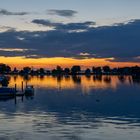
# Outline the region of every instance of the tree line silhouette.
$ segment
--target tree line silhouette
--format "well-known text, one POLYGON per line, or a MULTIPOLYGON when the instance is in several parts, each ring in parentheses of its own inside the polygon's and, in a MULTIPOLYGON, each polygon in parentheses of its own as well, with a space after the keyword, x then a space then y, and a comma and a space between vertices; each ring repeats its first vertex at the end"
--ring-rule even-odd
POLYGON ((12 71, 11 67, 5 64, 0 64, 0 74, 11 74, 28 75, 130 75, 140 77, 140 68, 139 66, 127 67, 110 68, 109 66, 97 67, 92 67, 92 69, 88 68, 86 70, 82 70, 80 66, 76 65, 75 65, 70 68, 62 68, 61 66, 57 66, 55 69, 49 70, 43 69, 45 68, 34 69, 30 67, 25 67, 21 70, 19 70, 16 68, 15 67, 12 71))

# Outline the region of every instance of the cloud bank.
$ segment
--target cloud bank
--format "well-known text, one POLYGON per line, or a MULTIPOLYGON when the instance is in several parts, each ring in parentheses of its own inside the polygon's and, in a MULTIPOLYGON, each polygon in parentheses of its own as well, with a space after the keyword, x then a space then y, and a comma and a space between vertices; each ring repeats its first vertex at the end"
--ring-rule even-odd
POLYGON ((109 61, 124 62, 140 62, 140 20, 135 20, 126 24, 119 24, 111 26, 93 27, 94 23, 95 22, 72 23, 65 24, 61 23, 55 23, 48 20, 40 20, 36 19, 32 21, 34 24, 46 26, 53 26, 55 30, 47 31, 39 31, 33 32, 23 31, 19 32, 14 30, 8 30, 10 31, 0 33, 0 56, 21 56, 41 58, 42 57, 71 57, 79 59, 87 58, 114 58, 113 60, 109 59, 109 61), (19 51, 15 53, 7 50, 11 48, 12 50, 13 48, 27 50, 21 52, 19 51), (82 32, 78 32, 78 30, 85 30, 82 32), (4 50, 5 48, 9 48, 5 51, 4 50), (72 30, 74 32, 69 32, 72 30))
POLYGON ((67 31, 70 30, 68 31, 75 30, 87 30, 91 28, 93 28, 93 26, 97 23, 93 22, 89 22, 77 23, 66 23, 68 24, 60 23, 52 22, 49 20, 36 19, 31 22, 33 23, 45 26, 52 27, 56 30, 61 30, 65 31, 63 30, 67 31))

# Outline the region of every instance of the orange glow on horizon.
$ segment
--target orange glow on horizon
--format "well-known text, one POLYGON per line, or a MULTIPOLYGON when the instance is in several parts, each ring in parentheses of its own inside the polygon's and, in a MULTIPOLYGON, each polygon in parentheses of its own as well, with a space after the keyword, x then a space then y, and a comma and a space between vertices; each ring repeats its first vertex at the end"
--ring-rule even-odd
POLYGON ((109 65, 111 67, 117 67, 132 66, 136 66, 136 65, 140 66, 140 64, 139 63, 127 62, 112 62, 108 60, 113 60, 113 58, 102 58, 98 59, 94 58, 88 59, 89 58, 83 59, 65 58, 61 57, 47 58, 41 58, 37 59, 33 58, 17 57, 0 57, 0 63, 4 63, 11 66, 12 68, 16 67, 20 69, 26 66, 37 68, 44 67, 42 68, 47 68, 51 69, 57 67, 55 66, 59 65, 64 68, 65 67, 71 67, 73 65, 80 65, 83 69, 89 67, 89 68, 95 66, 100 66, 109 65))

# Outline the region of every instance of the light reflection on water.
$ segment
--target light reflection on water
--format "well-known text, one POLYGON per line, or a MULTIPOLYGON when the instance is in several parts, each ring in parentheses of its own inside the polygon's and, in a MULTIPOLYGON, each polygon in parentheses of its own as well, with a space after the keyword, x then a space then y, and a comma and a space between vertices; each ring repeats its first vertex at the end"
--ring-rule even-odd
POLYGON ((69 76, 65 77, 54 77, 50 76, 40 77, 29 77, 11 76, 10 81, 10 87, 14 87, 15 82, 20 90, 22 81, 28 81, 29 84, 33 84, 35 87, 35 94, 34 98, 24 98, 23 103, 19 97, 16 105, 14 104, 14 100, 0 101, 0 139, 5 140, 13 140, 17 139, 30 140, 42 140, 46 139, 57 140, 68 140, 86 140, 90 139, 101 140, 116 140, 120 139, 125 140, 136 140, 140 138, 140 133, 139 135, 140 127, 140 84, 138 80, 134 80, 132 77, 128 76, 123 77, 113 76, 88 76, 90 77, 83 76, 73 77, 69 76))

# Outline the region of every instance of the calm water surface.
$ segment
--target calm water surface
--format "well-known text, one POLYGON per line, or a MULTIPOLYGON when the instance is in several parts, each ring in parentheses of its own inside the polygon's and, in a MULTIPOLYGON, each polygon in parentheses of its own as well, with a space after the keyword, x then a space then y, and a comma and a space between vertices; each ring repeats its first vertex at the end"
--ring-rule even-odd
POLYGON ((33 97, 24 98, 23 103, 20 98, 17 99, 17 103, 16 105, 14 99, 3 101, 2 99, 0 102, 0 140, 119 140, 136 140, 140 139, 140 81, 132 79, 132 77, 104 76, 93 76, 85 77, 87 76, 71 77, 54 77, 50 76, 42 77, 29 77, 11 76, 10 81, 10 87, 14 87, 15 82, 20 90, 22 81, 28 81, 29 84, 33 84, 35 88, 35 96, 33 97))

